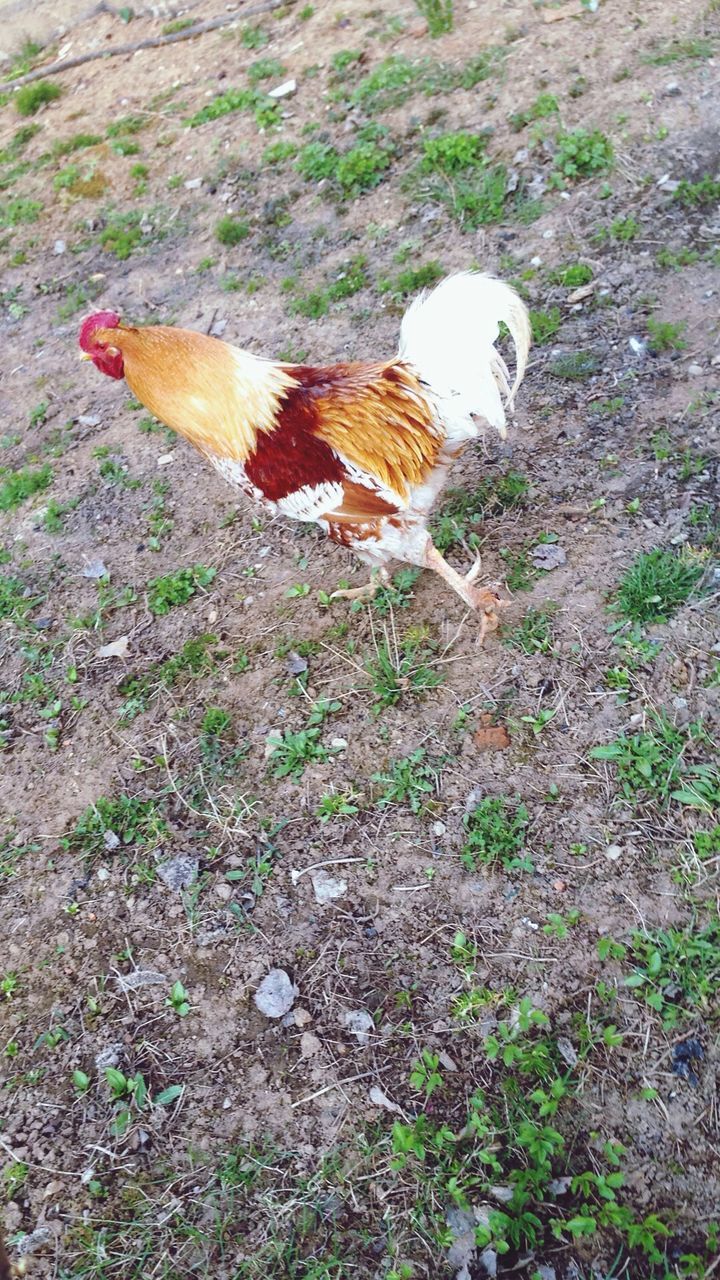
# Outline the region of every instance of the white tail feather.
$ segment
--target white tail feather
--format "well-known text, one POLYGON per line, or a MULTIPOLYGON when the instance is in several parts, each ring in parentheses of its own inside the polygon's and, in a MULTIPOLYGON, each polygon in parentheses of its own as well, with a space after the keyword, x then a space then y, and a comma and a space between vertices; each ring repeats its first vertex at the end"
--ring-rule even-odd
POLYGON ((454 275, 441 282, 434 290, 415 299, 402 319, 399 356, 412 365, 437 396, 453 400, 453 416, 480 415, 504 437, 506 433, 506 410, 513 412, 513 400, 524 374, 530 343, 530 326, 527 308, 511 287, 488 275, 467 272, 454 275), (516 372, 512 387, 505 362, 495 348, 501 321, 507 326, 515 347, 516 372))

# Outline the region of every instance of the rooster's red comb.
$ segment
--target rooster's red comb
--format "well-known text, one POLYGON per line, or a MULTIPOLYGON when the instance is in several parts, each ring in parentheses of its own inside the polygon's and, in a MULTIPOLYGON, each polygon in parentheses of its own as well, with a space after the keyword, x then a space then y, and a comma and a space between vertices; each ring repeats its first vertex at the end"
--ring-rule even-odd
POLYGON ((120 323, 120 318, 116 313, 109 311, 101 311, 86 318, 82 323, 79 335, 79 344, 83 351, 88 353, 92 351, 94 345, 93 340, 95 332, 100 329, 116 328, 120 323))

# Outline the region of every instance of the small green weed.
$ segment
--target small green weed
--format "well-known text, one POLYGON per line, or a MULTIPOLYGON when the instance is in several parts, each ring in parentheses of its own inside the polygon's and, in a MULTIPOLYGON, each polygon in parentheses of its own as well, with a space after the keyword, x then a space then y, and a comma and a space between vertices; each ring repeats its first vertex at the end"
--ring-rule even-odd
MULTIPOLYGON (((661 248, 656 255, 656 261, 659 266, 668 269, 678 270, 684 267, 695 265, 700 257, 700 252, 683 246, 675 250, 665 247, 661 248)), ((718 197, 720 200, 720 183, 719 185, 718 197)))
POLYGON ((537 310, 530 310, 530 318, 533 342, 538 345, 542 345, 548 342, 556 335, 562 324, 562 316, 558 307, 554 306, 547 311, 537 310))
POLYGON ((0 203, 0 228, 12 228, 18 225, 33 223, 37 221, 43 206, 41 202, 23 197, 11 199, 4 203, 0 203))
POLYGON ((658 548, 646 553, 641 553, 627 571, 618 586, 616 607, 619 613, 628 620, 646 624, 666 621, 676 613, 679 608, 689 600, 697 587, 704 572, 704 565, 686 554, 658 548))
POLYGON ((570 263, 554 269, 549 274, 550 283, 573 289, 589 283, 593 278, 593 270, 589 265, 582 263, 570 263))
POLYGON ((115 799, 100 798, 80 815, 72 832, 64 838, 63 843, 68 850, 77 851, 88 857, 106 854, 122 846, 139 845, 152 846, 167 832, 166 826, 154 800, 142 800, 137 797, 123 795, 115 799))
POLYGON ((308 764, 327 761, 337 749, 325 747, 320 740, 321 728, 316 726, 297 731, 285 730, 274 743, 270 758, 273 776, 277 778, 289 777, 299 780, 308 764))
POLYGON ((53 472, 50 464, 45 464, 41 467, 36 469, 26 467, 13 472, 0 468, 0 513, 14 509, 38 492, 43 492, 51 485, 53 478, 53 472))
POLYGON ((720 181, 708 174, 696 182, 681 181, 673 194, 673 199, 686 208, 697 208, 717 203, 720 199, 720 181))
POLYGON ((710 744, 700 722, 692 722, 684 731, 678 728, 661 712, 652 716, 645 730, 630 736, 624 735, 611 743, 590 750, 590 759, 606 761, 614 765, 618 782, 623 796, 635 804, 653 800, 665 805, 674 802, 711 811, 720 801, 720 775, 714 765, 692 762, 691 754, 697 744, 710 744))
POLYGON ((503 643, 520 650, 530 656, 537 653, 548 653, 552 651, 553 642, 552 635, 552 618, 556 607, 550 602, 539 608, 530 608, 518 626, 512 629, 503 628, 502 635, 503 643))
POLYGON ((252 86, 255 86, 265 80, 274 78, 279 79, 286 74, 286 69, 280 62, 275 59, 269 58, 260 58, 250 65, 248 69, 248 78, 252 86))
POLYGON ((508 119, 513 130, 519 131, 531 123, 558 114, 559 110, 559 105, 555 96, 548 93, 541 93, 526 110, 513 113, 508 119))
POLYGON ((377 800, 378 807, 382 808, 395 804, 406 804, 415 815, 426 811, 429 796, 436 791, 438 783, 438 765, 432 763, 423 748, 419 748, 406 757, 393 761, 389 772, 372 774, 372 782, 383 788, 377 800))
POLYGON ((720 922, 715 920, 703 928, 693 925, 685 929, 673 928, 655 933, 635 933, 630 946, 630 953, 635 963, 635 972, 624 980, 625 987, 638 991, 647 1004, 661 1016, 664 1028, 671 1031, 690 1018, 710 1015, 720 979, 720 922))
POLYGON ((658 321, 651 316, 648 320, 648 332, 649 336, 648 347, 653 354, 657 354, 667 351, 679 351, 685 349, 687 344, 682 335, 686 327, 683 322, 658 321))
POLYGON ((469 870, 476 870, 480 865, 494 866, 499 862, 506 871, 533 871, 532 862, 528 855, 523 853, 529 816, 527 808, 522 803, 501 797, 485 797, 464 819, 466 835, 460 859, 469 870))
POLYGON ((157 616, 165 615, 173 608, 186 603, 194 596, 199 589, 209 586, 215 577, 218 570, 200 564, 179 570, 174 573, 153 579, 148 584, 147 589, 149 610, 157 616))
POLYGON ((61 87, 56 83, 45 80, 41 80, 22 86, 15 95, 14 100, 17 112, 22 116, 30 116, 36 114, 42 106, 58 99, 62 93, 61 87))
POLYGON ((714 45, 712 39, 700 38, 694 38, 682 39, 678 38, 673 40, 661 50, 648 56, 642 60, 652 65, 659 66, 670 65, 678 61, 693 60, 702 60, 713 57, 714 45))
POLYGON ((405 696, 419 694, 436 687, 444 682, 444 673, 432 665, 435 659, 434 648, 424 643, 421 638, 410 635, 399 643, 393 635, 392 641, 389 636, 377 646, 377 655, 375 659, 366 661, 365 668, 371 678, 371 688, 376 700, 372 708, 376 714, 389 707, 397 705, 405 696))
POLYGON ((445 274, 444 267, 436 260, 432 260, 419 267, 406 269, 392 278, 386 278, 379 281, 377 286, 380 293, 389 295, 393 303, 399 305, 423 289, 431 286, 438 282, 445 274))
POLYGON ((563 381, 581 381, 590 378, 598 369, 600 365, 599 359, 592 351, 575 351, 555 357, 547 366, 549 374, 563 381))
POLYGON ((181 1018, 187 1017, 191 1009, 188 993, 180 980, 177 980, 171 988, 170 995, 166 1001, 166 1007, 172 1008, 175 1013, 181 1018))
POLYGON ((453 31, 453 13, 454 7, 453 0, 415 0, 416 7, 427 22, 428 32, 432 39, 453 31))
POLYGON ((249 224, 243 220, 231 215, 224 215, 217 223, 215 229, 215 235, 218 241, 226 247, 233 247, 245 240, 250 234, 249 224))
POLYGON ((557 182, 577 180, 608 171, 613 161, 613 149, 610 140, 598 130, 590 131, 582 128, 571 131, 562 131, 557 134, 555 140, 554 172, 553 176, 557 182))

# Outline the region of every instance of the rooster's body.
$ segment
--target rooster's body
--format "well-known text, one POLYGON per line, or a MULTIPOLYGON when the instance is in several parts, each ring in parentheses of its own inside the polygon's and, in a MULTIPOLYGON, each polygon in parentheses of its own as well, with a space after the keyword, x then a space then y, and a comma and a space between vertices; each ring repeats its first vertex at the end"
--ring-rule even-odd
POLYGON ((448 278, 429 295, 417 299, 403 318, 399 355, 388 363, 335 365, 319 368, 270 362, 201 334, 167 327, 125 328, 114 313, 101 312, 84 321, 80 341, 84 351, 105 373, 126 379, 132 392, 153 414, 192 442, 224 477, 275 512, 297 520, 317 522, 333 540, 353 550, 364 561, 381 572, 392 559, 436 570, 482 617, 482 630, 495 624, 496 593, 473 586, 474 570, 464 578, 445 562, 433 545, 426 524, 452 463, 481 431, 475 416, 506 434, 504 399, 509 405, 522 377, 530 340, 526 309, 510 287, 483 275, 465 274, 448 278), (516 377, 511 390, 505 365, 494 346, 501 320, 508 326, 516 348, 516 377))

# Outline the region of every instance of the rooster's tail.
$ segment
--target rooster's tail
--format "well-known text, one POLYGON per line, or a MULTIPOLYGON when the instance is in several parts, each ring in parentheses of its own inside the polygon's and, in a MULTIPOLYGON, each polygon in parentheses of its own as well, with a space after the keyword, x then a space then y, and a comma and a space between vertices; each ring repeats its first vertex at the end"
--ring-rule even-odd
POLYGON ((472 414, 481 416, 505 438, 506 432, 506 408, 513 412, 513 398, 524 375, 530 343, 530 327, 527 309, 512 287, 488 275, 468 272, 454 275, 441 282, 434 290, 415 299, 402 319, 399 357, 411 364, 436 395, 453 400, 453 417, 472 414), (505 362, 495 347, 501 321, 507 326, 514 344, 516 370, 512 387, 505 362))

